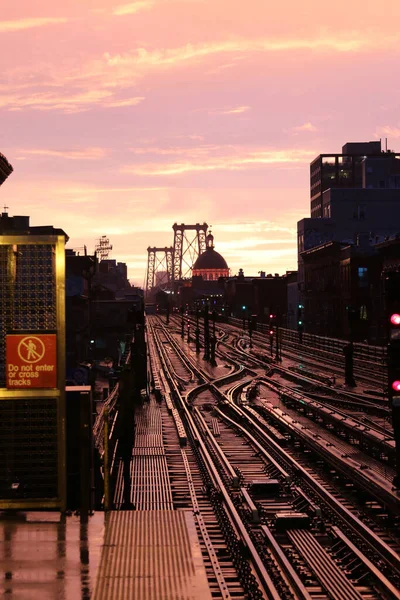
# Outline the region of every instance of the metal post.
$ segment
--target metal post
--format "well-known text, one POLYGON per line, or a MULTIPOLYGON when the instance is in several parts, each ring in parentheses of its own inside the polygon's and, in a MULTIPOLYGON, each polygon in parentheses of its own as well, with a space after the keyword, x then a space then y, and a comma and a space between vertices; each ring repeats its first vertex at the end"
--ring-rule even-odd
POLYGON ((253 347, 252 340, 252 323, 249 316, 248 325, 249 331, 250 345, 250 349, 254 348, 253 347))
POLYGON ((181 335, 182 341, 184 338, 184 309, 182 305, 180 310, 181 314, 181 335))
POLYGON ((110 485, 109 462, 109 423, 108 421, 109 417, 109 413, 108 408, 105 408, 104 415, 104 509, 107 513, 110 509, 110 485))
POLYGON ((204 310, 204 355, 203 359, 208 361, 210 357, 210 339, 209 324, 208 305, 205 305, 204 310))
POLYGON ((90 396, 86 393, 82 393, 79 395, 80 411, 80 489, 81 493, 80 506, 80 519, 83 524, 87 522, 90 509, 91 480, 90 467, 90 396))
POLYGON ((216 364, 215 354, 216 342, 216 335, 215 326, 216 316, 216 312, 214 309, 212 312, 213 330, 210 347, 211 345, 211 354, 210 361, 213 366, 217 365, 216 364))
POLYGON ((200 353, 200 338, 199 319, 199 310, 200 309, 196 308, 196 349, 196 353, 200 353))
POLYGON ((275 353, 275 360, 278 361, 279 361, 279 328, 277 323, 276 326, 276 331, 275 329, 276 334, 276 338, 275 353))
POLYGON ((352 341, 350 341, 348 345, 345 346, 343 350, 345 357, 345 383, 350 386, 355 387, 356 385, 353 372, 353 352, 354 350, 352 341))

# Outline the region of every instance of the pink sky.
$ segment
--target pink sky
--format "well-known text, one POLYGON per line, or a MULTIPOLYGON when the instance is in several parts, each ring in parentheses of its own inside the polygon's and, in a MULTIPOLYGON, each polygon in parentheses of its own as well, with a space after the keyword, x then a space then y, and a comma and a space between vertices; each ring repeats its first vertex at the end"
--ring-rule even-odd
POLYGON ((106 0, 70 0, 66 2, 19 0, 2 4, 0 26, 0 149, 16 169, 0 190, 0 203, 8 205, 10 214, 30 214, 32 225, 49 224, 63 228, 71 238, 68 247, 86 246, 92 252, 96 238, 107 234, 114 248, 111 257, 128 263, 130 278, 136 283, 143 284, 148 245, 172 245, 172 223, 211 223, 217 250, 224 255, 234 275, 241 266, 248 275, 262 270, 281 273, 296 268, 296 221, 309 215, 309 161, 320 152, 339 152, 343 143, 389 137, 389 147, 400 151, 399 27, 400 3, 393 0, 379 3, 375 0, 323 2, 315 0, 272 2, 268 0, 140 0, 128 3, 106 0))

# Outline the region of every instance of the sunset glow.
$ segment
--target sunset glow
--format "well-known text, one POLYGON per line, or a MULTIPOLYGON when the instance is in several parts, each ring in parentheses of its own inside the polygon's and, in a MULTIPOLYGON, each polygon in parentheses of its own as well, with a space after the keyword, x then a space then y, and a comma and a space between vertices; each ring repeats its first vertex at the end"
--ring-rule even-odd
POLYGON ((111 257, 128 263, 130 280, 143 285, 148 245, 167 246, 173 242, 172 223, 211 223, 217 250, 224 255, 233 275, 241 268, 248 274, 284 272, 297 267, 296 221, 309 215, 309 162, 319 153, 340 152, 344 142, 388 139, 388 147, 400 151, 400 94, 398 84, 400 2, 378 3, 368 0, 327 4, 312 0, 272 3, 262 0, 246 2, 219 0, 99 0, 60 2, 22 0, 2 5, 0 25, 1 54, 0 107, 1 124, 0 148, 15 169, 1 190, 1 203, 8 206, 10 215, 30 214, 32 225, 49 224, 63 228, 70 237, 68 248, 87 246, 92 252, 97 238, 105 233, 114 247, 111 257))

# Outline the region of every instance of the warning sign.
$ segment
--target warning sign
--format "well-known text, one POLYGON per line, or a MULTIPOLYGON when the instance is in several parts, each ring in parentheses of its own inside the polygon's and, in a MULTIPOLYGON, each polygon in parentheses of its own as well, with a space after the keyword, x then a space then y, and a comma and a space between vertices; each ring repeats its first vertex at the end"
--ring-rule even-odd
POLYGON ((6 353, 7 387, 9 389, 53 388, 57 387, 56 359, 57 358, 56 345, 56 334, 19 335, 12 334, 6 336, 6 353))

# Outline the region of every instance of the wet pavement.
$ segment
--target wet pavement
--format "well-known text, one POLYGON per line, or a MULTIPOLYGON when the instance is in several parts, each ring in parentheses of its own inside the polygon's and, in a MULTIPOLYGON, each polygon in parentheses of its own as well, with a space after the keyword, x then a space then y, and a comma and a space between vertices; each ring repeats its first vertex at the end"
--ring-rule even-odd
POLYGON ((13 514, 0 513, 0 593, 2 597, 14 600, 30 600, 38 598, 42 600, 89 600, 93 592, 99 566, 104 539, 104 513, 99 512, 90 517, 88 524, 81 524, 78 516, 65 517, 55 512, 21 512, 13 514))

